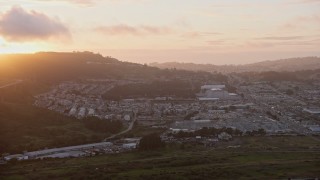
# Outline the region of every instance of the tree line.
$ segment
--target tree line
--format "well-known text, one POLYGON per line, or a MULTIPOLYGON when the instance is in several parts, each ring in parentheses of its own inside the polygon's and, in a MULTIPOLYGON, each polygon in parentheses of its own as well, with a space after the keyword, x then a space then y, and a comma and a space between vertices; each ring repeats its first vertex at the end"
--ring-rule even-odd
POLYGON ((111 133, 113 134, 119 132, 123 127, 123 125, 121 121, 117 120, 103 120, 96 117, 87 117, 83 119, 83 120, 85 127, 91 130, 96 132, 107 133, 111 133))
POLYGON ((187 98, 194 98, 196 93, 200 91, 199 86, 200 88, 200 84, 198 84, 194 86, 188 82, 180 80, 172 80, 170 81, 154 81, 151 83, 145 83, 129 84, 125 85, 117 86, 112 89, 105 94, 104 93, 104 98, 110 100, 118 100, 126 98, 152 97, 156 97, 163 96, 168 97, 168 96, 172 97, 187 98))
POLYGON ((199 136, 205 137, 216 136, 223 132, 225 132, 233 136, 243 136, 241 135, 256 136, 261 135, 261 136, 266 134, 266 131, 263 129, 262 128, 258 130, 248 131, 245 132, 245 133, 238 129, 230 128, 223 127, 223 128, 208 127, 204 127, 204 128, 197 130, 193 132, 188 132, 180 131, 177 133, 172 133, 168 135, 177 138, 183 138, 199 136))

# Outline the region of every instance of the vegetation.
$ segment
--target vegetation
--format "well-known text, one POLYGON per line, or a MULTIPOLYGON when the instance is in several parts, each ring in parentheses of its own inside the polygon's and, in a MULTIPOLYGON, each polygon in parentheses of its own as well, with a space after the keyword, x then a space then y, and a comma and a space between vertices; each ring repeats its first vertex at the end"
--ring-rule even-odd
POLYGON ((188 114, 184 117, 184 120, 191 120, 191 118, 200 113, 198 112, 200 111, 196 111, 192 112, 188 114))
POLYGON ((100 141, 111 134, 111 131, 102 132, 90 129, 82 122, 80 120, 58 114, 52 111, 47 110, 24 104, 18 104, 0 103, 0 153, 20 153, 26 150, 29 151, 42 149, 46 147, 50 148, 81 144, 100 141))
POLYGON ((279 120, 279 117, 278 116, 274 114, 269 111, 267 111, 266 114, 271 118, 275 120, 279 120))
POLYGON ((142 150, 153 150, 161 148, 165 146, 165 145, 164 141, 163 143, 159 135, 157 134, 151 134, 144 136, 140 141, 139 145, 139 149, 142 150))
POLYGON ((267 81, 297 81, 298 79, 296 75, 294 73, 290 72, 280 72, 268 71, 270 72, 265 72, 261 73, 262 79, 262 80, 267 81))
POLYGON ((272 82, 291 81, 296 81, 306 83, 312 83, 315 78, 319 77, 320 69, 316 69, 314 70, 308 70, 289 72, 284 71, 282 72, 273 71, 259 72, 250 72, 238 73, 238 75, 247 81, 266 81, 272 83, 272 82))
POLYGON ((98 142, 122 128, 121 124, 114 122, 115 127, 109 129, 105 127, 107 123, 101 123, 99 128, 94 128, 95 125, 90 120, 85 122, 74 118, 62 115, 52 111, 36 107, 32 104, 34 100, 32 95, 47 91, 49 85, 32 81, 22 81, 24 82, 11 87, 0 89, 0 153, 20 153, 26 150, 29 151, 37 150, 46 148, 60 147, 94 142, 98 142), (102 131, 103 127, 105 131, 102 131))
POLYGON ((106 155, 84 158, 56 159, 27 161, 14 164, 0 165, 0 179, 4 180, 9 179, 277 179, 300 178, 312 178, 319 177, 320 168, 319 163, 320 163, 319 142, 310 137, 279 137, 240 137, 236 138, 231 142, 224 142, 218 145, 214 148, 206 148, 202 146, 185 144, 185 148, 181 149, 179 145, 172 144, 164 148, 152 151, 138 151, 127 153, 106 155), (240 143, 241 147, 235 149, 226 147, 240 143))
POLYGON ((233 136, 240 136, 244 135, 251 136, 262 136, 266 135, 266 131, 263 129, 262 128, 257 130, 249 131, 248 131, 245 133, 237 129, 229 128, 215 128, 213 127, 209 128, 205 127, 203 128, 194 132, 187 132, 179 131, 178 133, 174 134, 168 134, 176 138, 197 137, 195 136, 210 137, 215 137, 220 134, 220 133, 225 132, 233 136))
POLYGON ((86 117, 88 118, 84 118, 83 120, 85 127, 95 132, 108 133, 114 134, 120 131, 123 127, 123 125, 121 121, 117 120, 102 120, 96 117, 86 117))
POLYGON ((261 128, 261 129, 251 131, 247 131, 245 134, 249 136, 262 136, 266 135, 266 131, 265 130, 261 128))
POLYGON ((212 74, 205 72, 193 72, 181 70, 162 70, 158 68, 132 63, 122 62, 110 57, 103 57, 102 55, 89 52, 75 52, 71 53, 41 53, 21 55, 22 54, 10 55, 0 55, 0 78, 33 79, 31 80, 46 83, 57 83, 63 81, 84 79, 91 78, 108 78, 119 79, 128 78, 155 79, 165 80, 174 78, 179 79, 193 80, 193 79, 205 81, 226 81, 226 76, 219 74, 212 74))
POLYGON ((33 106, 35 95, 48 91, 50 87, 64 81, 74 81, 93 78, 124 79, 142 79, 148 82, 155 82, 146 85, 140 90, 137 85, 128 85, 128 87, 116 87, 112 92, 115 98, 124 97, 138 96, 146 94, 152 96, 170 95, 187 97, 191 96, 198 86, 196 83, 207 82, 227 79, 222 75, 216 75, 204 72, 192 72, 180 70, 161 70, 161 69, 133 63, 122 62, 110 57, 104 57, 99 54, 87 52, 75 52, 71 53, 40 53, 24 55, 23 54, 7 55, 0 55, 0 84, 6 84, 13 81, 22 80, 19 84, 5 88, 0 89, 0 153, 8 152, 13 153, 20 153, 25 150, 31 151, 45 148, 58 147, 79 144, 99 141, 122 128, 122 125, 118 122, 103 122, 99 120, 90 118, 82 121, 47 110, 33 106), (123 88, 131 88, 129 93, 123 88))
POLYGON ((237 93, 237 88, 228 84, 226 86, 226 90, 230 93, 237 93))
POLYGON ((117 86, 109 91, 104 95, 104 98, 111 100, 119 100, 125 98, 129 98, 152 97, 173 97, 190 98, 194 98, 196 93, 200 91, 199 86, 200 88, 200 84, 195 85, 185 81, 177 80, 173 80, 169 81, 155 81, 151 83, 146 83, 130 84, 119 86, 117 86), (198 88, 193 88, 193 87, 197 87, 198 88))
POLYGON ((216 128, 212 127, 208 128, 209 127, 205 127, 199 130, 194 131, 196 132, 187 132, 179 131, 178 133, 174 134, 169 134, 172 136, 178 138, 192 137, 199 136, 205 137, 216 136, 221 133, 224 132, 225 132, 231 135, 236 136, 240 136, 244 133, 243 132, 237 129, 227 128, 216 128))
MULTIPOLYGON (((122 136, 127 138, 134 137, 140 137, 147 136, 147 135, 155 133, 156 134, 160 134, 164 133, 167 129, 168 128, 151 128, 147 126, 140 126, 139 124, 136 124, 133 128, 132 130, 122 136)), ((137 123, 137 121, 135 122, 137 123)))
POLYGON ((291 96, 292 94, 293 96, 294 92, 292 89, 287 89, 286 92, 286 94, 291 96))

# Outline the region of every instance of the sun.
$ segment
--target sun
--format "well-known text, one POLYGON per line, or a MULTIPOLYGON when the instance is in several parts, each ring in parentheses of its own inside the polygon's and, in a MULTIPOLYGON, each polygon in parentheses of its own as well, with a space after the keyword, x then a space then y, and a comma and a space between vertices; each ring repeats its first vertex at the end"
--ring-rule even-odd
POLYGON ((19 53, 32 53, 40 51, 42 51, 46 50, 46 46, 40 43, 33 42, 23 43, 16 43, 8 42, 1 38, 0 39, 0 54, 4 54, 19 53))

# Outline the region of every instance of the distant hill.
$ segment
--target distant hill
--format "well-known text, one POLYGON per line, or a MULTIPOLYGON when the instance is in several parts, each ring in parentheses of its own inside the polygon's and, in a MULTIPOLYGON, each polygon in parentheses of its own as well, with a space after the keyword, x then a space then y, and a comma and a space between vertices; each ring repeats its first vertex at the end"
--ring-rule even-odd
POLYGON ((294 72, 292 71, 311 70, 320 69, 320 57, 302 57, 300 58, 293 58, 285 59, 270 61, 265 61, 257 63, 242 65, 219 65, 205 64, 183 63, 172 62, 164 63, 151 63, 150 66, 158 67, 159 68, 166 69, 166 68, 170 69, 174 68, 179 69, 195 71, 216 72, 226 73, 239 72, 257 72, 274 71, 278 72, 285 71, 294 72))

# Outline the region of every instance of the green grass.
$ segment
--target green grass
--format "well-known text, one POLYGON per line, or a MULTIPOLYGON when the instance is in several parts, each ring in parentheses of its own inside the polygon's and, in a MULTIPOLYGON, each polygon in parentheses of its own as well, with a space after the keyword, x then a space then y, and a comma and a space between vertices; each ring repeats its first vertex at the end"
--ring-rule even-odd
POLYGON ((47 147, 49 148, 83 144, 88 143, 99 142, 112 134, 108 133, 101 133, 88 129, 82 121, 74 118, 62 115, 58 113, 34 106, 34 95, 48 91, 51 85, 26 80, 14 87, 11 87, 0 89, 0 154, 8 152, 13 153, 22 153, 24 150, 31 151, 42 149, 47 147))
POLYGON ((107 133, 98 133, 87 129, 82 121, 73 118, 67 117, 51 111, 39 108, 32 105, 22 104, 24 105, 5 103, 0 103, 0 153, 9 152, 13 152, 20 153, 25 150, 31 151, 41 149, 47 147, 57 147, 87 143, 94 142, 98 142, 111 134, 107 133))
MULTIPOLYGON (((202 146, 187 146, 183 149, 178 144, 172 144, 161 150, 148 152, 134 152, 74 159, 56 159, 40 161, 28 161, 0 166, 0 179, 8 179, 16 177, 20 175, 26 179, 61 179, 65 178, 70 179, 286 179, 289 177, 297 178, 316 177, 320 177, 320 149, 315 147, 310 149, 304 149, 311 144, 316 144, 319 142, 309 137, 295 137, 300 139, 300 146, 293 149, 290 145, 284 144, 278 144, 284 140, 290 142, 294 140, 294 137, 272 137, 273 141, 268 137, 248 137, 234 140, 237 142, 241 141, 246 142, 253 142, 252 146, 260 139, 260 141, 269 143, 269 146, 278 146, 277 150, 268 150, 256 148, 248 149, 247 147, 234 149, 222 148, 228 143, 222 143, 221 147, 211 148, 206 148, 202 146)), ((230 145, 235 142, 229 142, 230 145)))
POLYGON ((126 134, 122 135, 122 137, 141 137, 149 134, 156 133, 160 134, 166 131, 166 129, 160 128, 152 128, 145 126, 140 126, 139 123, 136 127, 135 125, 134 127, 131 131, 126 134))

